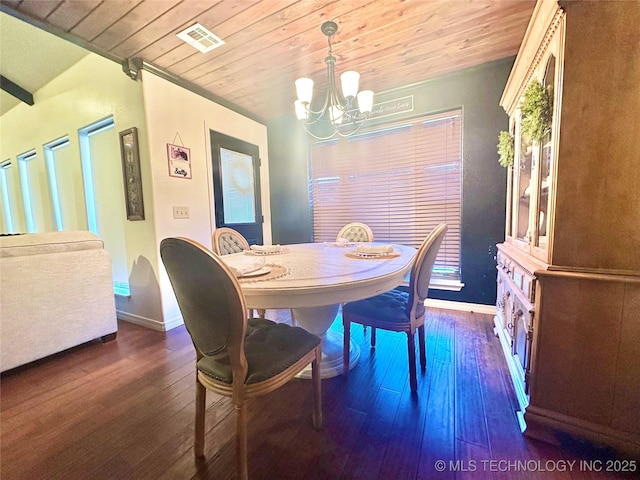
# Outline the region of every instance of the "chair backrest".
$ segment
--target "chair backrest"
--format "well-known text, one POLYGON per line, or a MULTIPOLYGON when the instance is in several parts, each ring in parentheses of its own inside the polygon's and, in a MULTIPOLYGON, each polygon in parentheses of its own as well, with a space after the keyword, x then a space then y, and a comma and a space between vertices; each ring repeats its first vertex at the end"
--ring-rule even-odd
POLYGON ((218 227, 214 232, 212 236, 212 248, 215 253, 219 255, 224 255, 241 252, 250 248, 248 243, 244 236, 235 230, 227 227, 218 227))
POLYGON ((233 274, 220 258, 199 243, 185 238, 166 238, 161 241, 160 254, 175 294, 186 327, 199 354, 221 358, 227 355, 235 378, 246 376, 246 359, 244 355, 244 337, 247 326, 245 299, 237 280, 233 274))
POLYGON ((340 238, 344 238, 352 242, 373 242, 374 238, 373 233, 369 226, 363 223, 357 222, 353 222, 344 226, 339 232, 336 238, 338 242, 340 238))
POLYGON ((417 252, 416 259, 411 271, 409 291, 409 300, 407 306, 407 313, 412 320, 420 316, 424 311, 423 305, 424 301, 427 297, 430 280, 434 264, 442 242, 448 229, 445 223, 437 225, 423 242, 417 252))

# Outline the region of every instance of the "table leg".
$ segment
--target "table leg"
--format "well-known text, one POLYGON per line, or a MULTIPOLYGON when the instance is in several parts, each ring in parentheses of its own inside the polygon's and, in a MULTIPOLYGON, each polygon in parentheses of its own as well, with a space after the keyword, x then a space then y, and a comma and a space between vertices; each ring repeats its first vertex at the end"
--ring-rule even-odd
MULTIPOLYGON (((292 309, 292 314, 300 327, 320 337, 322 341, 322 349, 321 378, 330 378, 342 374, 343 366, 343 337, 342 333, 329 329, 332 324, 335 320, 339 309, 339 304, 316 307, 309 307, 292 309)), ((359 359, 360 353, 359 346, 352 341, 350 344, 350 368, 354 367, 359 359)), ((299 378, 311 378, 311 367, 309 366, 298 375, 299 378)))

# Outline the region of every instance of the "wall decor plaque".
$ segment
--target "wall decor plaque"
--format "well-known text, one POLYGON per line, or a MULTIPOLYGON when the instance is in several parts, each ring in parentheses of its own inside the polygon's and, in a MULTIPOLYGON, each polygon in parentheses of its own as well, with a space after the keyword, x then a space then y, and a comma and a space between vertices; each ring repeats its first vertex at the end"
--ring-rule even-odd
POLYGON ((171 144, 167 144, 167 151, 169 170, 169 175, 173 177, 191 179, 191 164, 190 149, 182 146, 171 144))
POLYGON ((127 219, 131 221, 144 220, 144 209, 142 187, 137 129, 135 126, 119 133, 124 185, 125 200, 127 219))

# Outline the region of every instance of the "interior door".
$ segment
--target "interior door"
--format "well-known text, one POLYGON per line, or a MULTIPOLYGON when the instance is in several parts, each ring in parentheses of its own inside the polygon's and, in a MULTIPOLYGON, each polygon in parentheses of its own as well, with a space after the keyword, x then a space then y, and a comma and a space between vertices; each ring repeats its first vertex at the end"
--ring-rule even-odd
POLYGON ((216 228, 223 227, 233 228, 239 232, 246 238, 250 245, 263 243, 262 227, 263 221, 261 205, 260 182, 260 165, 259 150, 257 146, 249 143, 211 130, 211 138, 214 197, 214 211, 216 228))

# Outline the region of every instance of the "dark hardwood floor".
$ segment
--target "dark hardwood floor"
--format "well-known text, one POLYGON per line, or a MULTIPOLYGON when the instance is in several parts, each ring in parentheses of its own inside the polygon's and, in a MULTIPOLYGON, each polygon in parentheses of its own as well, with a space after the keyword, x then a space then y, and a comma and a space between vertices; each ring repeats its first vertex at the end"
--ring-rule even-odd
MULTIPOLYGON (((249 467, 251 479, 512 479, 608 479, 633 477, 599 471, 589 472, 583 463, 611 459, 610 452, 573 443, 561 448, 528 439, 520 433, 515 413, 517 404, 490 316, 430 309, 427 327, 427 371, 418 371, 418 396, 410 395, 405 335, 379 331, 376 351, 368 348, 368 334, 356 325, 352 326, 353 339, 362 345, 361 359, 346 381, 342 376, 323 381, 325 429, 315 432, 311 425, 312 398, 309 381, 297 379, 249 405, 249 467)), ((193 459, 194 377, 194 350, 184 327, 161 333, 121 321, 117 340, 107 343, 93 342, 4 374, 1 381, 0 475, 2 479, 235 479, 234 412, 230 400, 208 392, 205 461, 193 459)), ((267 317, 290 321, 282 311, 267 311, 267 317)), ((588 464, 598 470, 598 462, 588 464)))

